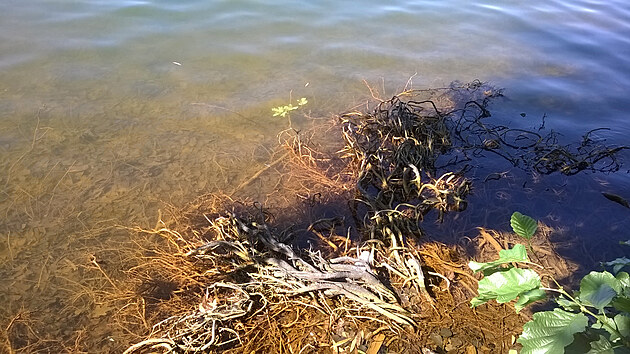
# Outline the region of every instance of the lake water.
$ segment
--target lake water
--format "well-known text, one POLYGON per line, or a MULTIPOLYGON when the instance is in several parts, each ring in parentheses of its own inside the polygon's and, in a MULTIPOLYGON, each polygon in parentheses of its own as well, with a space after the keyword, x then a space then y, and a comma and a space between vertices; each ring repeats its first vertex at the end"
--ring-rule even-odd
MULTIPOLYGON (((264 166, 277 143, 276 134, 286 127, 286 120, 271 116, 271 108, 289 102, 289 98, 307 97, 308 116, 325 118, 346 110, 371 97, 364 80, 386 97, 401 91, 412 77, 413 88, 443 87, 455 80, 466 82, 477 78, 505 89, 506 97, 490 108, 496 121, 527 128, 537 127, 546 113, 546 128, 561 132, 566 142, 577 141, 588 129, 610 127, 598 135, 611 144, 630 144, 630 4, 625 0, 502 1, 500 5, 478 0, 416 1, 232 1, 5 0, 0 3, 0 186, 0 277, 0 318, 8 321, 23 310, 47 328, 63 328, 68 339, 79 328, 89 328, 103 315, 80 309, 85 299, 75 295, 82 285, 91 250, 128 236, 117 226, 155 225, 159 208, 167 204, 180 205, 203 193, 230 190, 264 166)), ((584 173, 573 177, 553 176, 523 191, 521 179, 479 189, 468 228, 484 225, 506 227, 507 216, 516 209, 567 230, 593 252, 593 261, 608 259, 616 252, 605 247, 630 238, 630 211, 601 197, 605 191, 630 199, 629 160, 625 152, 626 165, 615 175, 584 173)), ((318 123, 297 116, 294 126, 305 127, 318 123)))

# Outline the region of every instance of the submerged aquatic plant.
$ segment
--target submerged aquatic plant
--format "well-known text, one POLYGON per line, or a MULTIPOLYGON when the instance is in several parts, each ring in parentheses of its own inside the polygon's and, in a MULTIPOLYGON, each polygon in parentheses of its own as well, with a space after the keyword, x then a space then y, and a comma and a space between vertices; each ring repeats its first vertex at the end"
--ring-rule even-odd
POLYGON ((309 101, 305 98, 303 97, 298 100, 297 101, 297 106, 292 105, 294 104, 289 103, 288 105, 280 106, 272 108, 273 115, 274 117, 279 116, 284 117, 288 115, 291 111, 296 110, 302 106, 306 105, 309 101))

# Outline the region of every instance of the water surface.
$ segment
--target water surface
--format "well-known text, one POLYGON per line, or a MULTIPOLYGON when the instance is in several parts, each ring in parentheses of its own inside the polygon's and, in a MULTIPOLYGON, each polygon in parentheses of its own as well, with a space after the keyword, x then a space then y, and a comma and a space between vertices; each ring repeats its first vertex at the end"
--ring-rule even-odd
MULTIPOLYGON (((74 295, 87 276, 83 269, 90 265, 90 250, 128 236, 114 225, 155 225, 159 208, 166 203, 179 205, 203 193, 230 190, 267 163, 287 122, 271 115, 271 108, 299 97, 308 97, 307 117, 328 117, 365 101, 371 95, 365 83, 387 98, 412 82, 414 88, 443 87, 455 80, 464 82, 477 79, 505 88, 506 98, 493 105, 493 120, 525 128, 538 127, 546 113, 546 129, 563 132, 566 142, 576 141, 587 130, 604 126, 612 129, 599 135, 613 144, 629 144, 630 78, 630 5, 625 1, 505 1, 499 5, 485 1, 371 1, 349 2, 327 1, 84 1, 35 0, 26 2, 4 1, 0 3, 0 198, 0 260, 2 317, 9 319, 22 309, 34 312, 49 328, 63 328, 68 334, 107 316, 107 311, 96 311, 89 300, 74 295)), ((596 253, 595 260, 607 256, 599 239, 611 243, 628 238, 628 210, 601 197, 602 190, 630 198, 630 179, 627 166, 615 175, 584 174, 573 177, 554 176, 507 198, 505 192, 518 191, 527 175, 480 189, 468 215, 469 229, 481 223, 506 227, 505 218, 516 208, 546 222, 566 228, 596 253)), ((297 128, 318 124, 303 115, 294 116, 297 128)), ((247 191, 256 198, 256 187, 247 191)))

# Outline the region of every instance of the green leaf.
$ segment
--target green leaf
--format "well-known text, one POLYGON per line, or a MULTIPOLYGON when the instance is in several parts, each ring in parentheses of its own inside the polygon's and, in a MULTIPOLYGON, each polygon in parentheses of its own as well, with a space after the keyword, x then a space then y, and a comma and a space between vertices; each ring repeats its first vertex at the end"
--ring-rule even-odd
POLYGON ((617 294, 621 292, 621 282, 614 277, 611 273, 605 271, 603 272, 591 272, 582 279, 580 285, 580 298, 585 304, 590 305, 601 310, 605 307, 609 305, 612 300, 617 294))
POLYGON ((625 266, 626 266, 630 265, 630 259, 626 258, 627 257, 621 257, 623 258, 618 258, 612 261, 606 262, 603 263, 604 266, 612 266, 613 268, 613 273, 617 273, 625 266))
POLYGON ((626 296, 626 297, 630 297, 630 275, 626 272, 620 272, 616 274, 615 278, 620 282, 622 289, 622 294, 626 296))
POLYGON ((274 107, 276 108, 272 108, 273 115, 274 117, 277 116, 282 115, 283 117, 285 113, 286 114, 282 108, 283 107, 274 107))
POLYGON ((600 335, 599 336, 599 340, 591 342, 590 344, 591 348, 592 349, 587 352, 587 354, 614 354, 612 343, 605 338, 604 336, 600 335))
POLYGON ((568 311, 578 311, 581 309, 580 308, 579 304, 575 303, 574 301, 568 300, 565 296, 561 296, 555 299, 556 303, 562 307, 564 309, 568 311))
POLYGON ((588 323, 588 319, 583 313, 571 313, 557 308, 552 311, 538 312, 533 315, 533 320, 525 324, 523 328, 523 332, 517 341, 524 346, 520 354, 546 353, 564 353, 564 347, 573 342, 573 335, 583 331, 588 323))
POLYGON ((492 297, 484 298, 482 296, 478 296, 471 299, 471 307, 473 308, 481 305, 493 299, 492 297))
POLYGON ((479 295, 470 301, 473 308, 493 299, 500 303, 505 303, 515 299, 523 294, 540 287, 540 278, 537 273, 530 269, 512 268, 506 271, 497 272, 483 278, 478 284, 478 289, 479 295))
POLYGON ((599 322, 593 325, 593 328, 598 329, 604 329, 610 333, 610 341, 614 342, 622 337, 626 337, 630 336, 630 317, 626 314, 617 314, 614 318, 606 317, 602 320, 609 326, 606 326, 599 322), (616 329, 618 332, 612 330, 611 327, 616 329), (619 333, 621 336, 620 338, 619 333))
MULTIPOLYGON (((292 104, 288 104, 290 105, 280 106, 272 108, 273 116, 278 116, 285 117, 290 111, 295 110, 299 108, 299 106, 293 106, 292 104)), ((301 102, 303 101, 298 101, 301 102)))
POLYGON ((627 314, 617 314, 614 319, 617 326, 617 328, 621 335, 626 338, 630 337, 630 316, 627 314))
POLYGON ((613 307, 619 311, 629 313, 630 315, 630 299, 626 297, 618 297, 614 299, 613 299, 612 303, 613 307))
POLYGON ((522 214, 518 212, 514 212, 511 217, 510 223, 512 228, 516 234, 520 236, 529 240, 535 233, 537 229, 537 225, 536 221, 532 218, 528 216, 522 214))
POLYGON ((618 331, 621 335, 621 337, 615 333, 611 332, 610 341, 614 342, 623 337, 628 338, 630 335, 630 317, 626 314, 617 314, 614 318, 613 323, 614 321, 614 326, 618 331))
POLYGON ((537 288, 524 293, 520 295, 516 303, 515 304, 515 308, 516 312, 520 312, 524 307, 534 302, 545 299, 547 298, 545 291, 537 288))
POLYGON ((496 268, 501 265, 508 263, 515 262, 526 262, 528 261, 526 249, 524 245, 520 244, 516 244, 512 249, 502 250, 499 253, 499 259, 495 261, 484 263, 476 262, 472 261, 468 264, 473 272, 485 271, 491 269, 496 268))
POLYGON ((612 305, 619 311, 624 312, 630 314, 630 275, 625 272, 620 272, 614 277, 619 281, 621 285, 621 293, 612 301, 612 305))

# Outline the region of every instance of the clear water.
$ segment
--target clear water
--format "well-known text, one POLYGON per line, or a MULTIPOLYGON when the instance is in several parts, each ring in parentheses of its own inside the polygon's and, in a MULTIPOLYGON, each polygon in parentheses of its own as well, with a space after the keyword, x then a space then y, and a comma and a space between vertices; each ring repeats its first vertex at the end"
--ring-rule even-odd
MULTIPOLYGON (((569 143, 586 131, 600 127, 612 128, 603 135, 612 144, 630 144, 628 114, 630 107, 630 4, 624 0, 504 1, 499 5, 486 1, 314 1, 223 1, 7 0, 0 2, 0 256, 2 281, 0 296, 7 319, 22 307, 42 313, 43 322, 72 330, 77 323, 88 324, 98 316, 87 310, 69 310, 62 300, 82 280, 81 265, 89 264, 89 257, 78 261, 71 254, 89 254, 91 246, 126 234, 114 225, 155 225, 158 208, 165 203, 178 205, 202 193, 230 190, 263 166, 276 143, 276 135, 287 123, 271 116, 270 108, 288 102, 289 97, 307 97, 310 116, 327 117, 365 101, 370 96, 363 79, 387 98, 404 87, 411 76, 415 88, 440 87, 452 82, 479 79, 506 89, 506 98, 493 108, 494 118, 517 126, 537 128, 544 113, 547 128, 561 131, 569 143)), ((605 256, 600 244, 630 238, 628 210, 601 197, 602 190, 630 198, 629 165, 613 176, 586 174, 570 178, 554 177, 507 198, 500 192, 519 190, 522 180, 480 189, 478 201, 470 206, 485 211, 471 221, 490 225, 516 209, 568 230, 596 253, 595 259, 605 256)), ((304 117, 295 125, 309 125, 304 117)))

